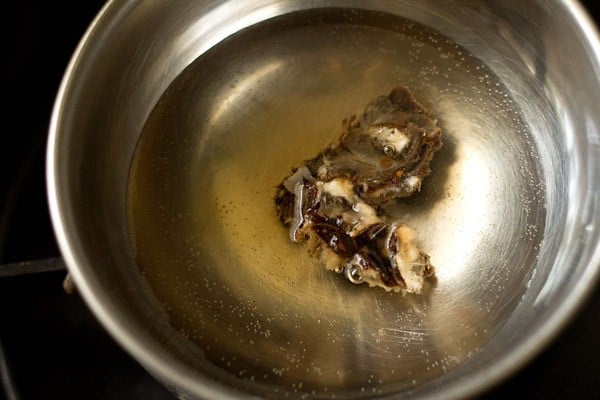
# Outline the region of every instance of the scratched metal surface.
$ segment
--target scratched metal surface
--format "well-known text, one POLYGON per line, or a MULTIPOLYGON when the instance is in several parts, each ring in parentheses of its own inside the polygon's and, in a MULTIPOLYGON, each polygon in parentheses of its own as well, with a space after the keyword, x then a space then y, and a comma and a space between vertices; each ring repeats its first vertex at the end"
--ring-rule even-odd
MULTIPOLYGON (((174 48, 143 40, 141 45, 106 50, 105 56, 126 54, 142 62, 119 77, 124 84, 104 93, 93 106, 109 107, 115 114, 92 129, 107 136, 69 137, 58 145, 79 149, 71 162, 85 172, 98 193, 81 187, 73 171, 66 185, 75 204, 83 198, 89 208, 102 210, 92 216, 82 208, 63 218, 83 236, 60 238, 63 248, 78 250, 65 257, 81 290, 113 334, 153 372, 182 391, 209 396, 234 390, 266 396, 362 397, 399 394, 455 397, 474 393, 511 372, 538 351, 577 306, 597 275, 596 218, 592 184, 599 168, 591 155, 597 152, 596 92, 580 90, 598 81, 571 83, 569 75, 589 76, 592 62, 569 63, 564 52, 584 52, 559 5, 461 2, 447 9, 433 1, 389 3, 346 2, 345 6, 357 6, 404 15, 425 25, 377 12, 320 10, 262 23, 219 43, 224 37, 250 24, 301 6, 260 3, 250 10, 228 3, 195 20, 191 5, 162 15, 167 22, 185 14, 180 30, 165 27, 163 40, 174 48), (341 277, 316 266, 300 245, 289 243, 285 229, 277 221, 272 200, 275 186, 301 161, 313 156, 340 133, 341 121, 398 84, 406 85, 439 118, 444 144, 420 193, 389 210, 415 228, 438 273, 421 296, 392 294, 345 282, 341 277), (89 260, 109 256, 100 275, 89 260), (111 165, 108 175, 97 174, 97 165, 111 165), (103 150, 86 159, 89 147, 103 150), (84 215, 85 225, 78 225, 77 216, 84 215), (91 235, 86 226, 100 227, 91 235)), ((138 7, 128 17, 158 18, 160 7, 138 7)), ((73 126, 86 127, 93 107, 72 118, 73 126)), ((119 70, 105 67, 90 86, 119 70)))

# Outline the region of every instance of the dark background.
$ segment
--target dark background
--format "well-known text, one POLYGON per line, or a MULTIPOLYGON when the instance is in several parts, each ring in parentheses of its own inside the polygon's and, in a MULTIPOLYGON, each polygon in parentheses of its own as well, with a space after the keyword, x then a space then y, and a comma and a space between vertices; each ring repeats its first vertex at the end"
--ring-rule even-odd
MULTIPOLYGON (((105 1, 97 0, 65 1, 36 1, 3 4, 3 26, 8 32, 3 59, 4 83, 3 127, 0 136, 0 264, 59 256, 51 229, 45 197, 44 169, 46 136, 53 101, 68 61, 82 35, 105 1)), ((93 317, 78 295, 66 295, 62 289, 64 271, 0 278, 0 372, 9 371, 1 378, 5 389, 0 391, 0 399, 14 400, 53 399, 133 399, 164 400, 173 398, 111 339, 93 317)), ((545 351, 519 373, 483 395, 482 399, 502 399, 517 395, 534 399, 598 398, 600 391, 600 345, 596 342, 600 337, 600 290, 596 290, 587 303, 568 327, 545 351)), ((600 21, 600 13, 592 1, 583 1, 595 20, 600 21)))

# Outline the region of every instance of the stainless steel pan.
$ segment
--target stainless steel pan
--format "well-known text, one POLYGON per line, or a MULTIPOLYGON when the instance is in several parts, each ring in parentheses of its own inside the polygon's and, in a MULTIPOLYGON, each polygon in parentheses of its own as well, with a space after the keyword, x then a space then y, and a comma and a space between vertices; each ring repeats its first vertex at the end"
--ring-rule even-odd
POLYGON ((578 3, 571 1, 264 1, 114 1, 107 3, 82 40, 66 72, 52 117, 48 151, 48 193, 55 230, 67 266, 86 302, 116 340, 181 398, 296 397, 336 398, 405 397, 459 398, 476 394, 520 368, 556 335, 585 299, 599 274, 600 72, 598 34, 578 3), (444 146, 433 163, 433 172, 417 196, 399 204, 395 212, 418 229, 421 241, 437 268, 437 278, 421 296, 387 294, 383 290, 357 287, 314 265, 299 246, 288 243, 285 229, 277 224, 272 202, 273 189, 301 160, 312 157, 338 134, 341 121, 397 84, 407 85, 438 117, 444 132, 444 146))

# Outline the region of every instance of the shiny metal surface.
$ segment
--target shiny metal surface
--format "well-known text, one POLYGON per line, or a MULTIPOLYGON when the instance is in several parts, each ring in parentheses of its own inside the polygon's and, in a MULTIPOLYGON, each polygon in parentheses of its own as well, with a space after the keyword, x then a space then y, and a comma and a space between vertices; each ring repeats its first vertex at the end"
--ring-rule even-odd
POLYGON ((600 170, 600 87, 597 33, 575 2, 542 2, 332 1, 308 3, 276 2, 110 1, 79 46, 62 84, 53 116, 48 153, 49 198, 58 239, 73 279, 95 313, 120 343, 174 391, 194 398, 237 397, 242 393, 264 397, 358 397, 403 395, 454 398, 475 394, 515 370, 538 352, 567 322, 597 279, 600 257, 598 246, 598 174, 600 170), (445 141, 420 194, 398 205, 393 211, 418 229, 421 242, 437 268, 437 281, 421 296, 403 296, 352 284, 314 265, 299 246, 288 243, 285 228, 278 225, 271 199, 274 188, 295 164, 312 156, 338 134, 341 121, 396 84, 407 85, 439 118, 445 141), (291 12, 326 6, 338 9, 291 12), (278 15, 276 19, 242 29, 278 15))

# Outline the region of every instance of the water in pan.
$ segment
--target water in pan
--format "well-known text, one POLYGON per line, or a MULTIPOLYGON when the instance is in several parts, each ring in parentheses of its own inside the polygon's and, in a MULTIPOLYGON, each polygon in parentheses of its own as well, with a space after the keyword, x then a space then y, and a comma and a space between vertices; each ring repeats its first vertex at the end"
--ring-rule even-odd
POLYGON ((502 84, 486 66, 450 40, 422 26, 384 14, 333 10, 287 15, 252 27, 220 43, 189 66, 167 90, 145 125, 132 167, 128 197, 131 234, 139 268, 167 312, 171 324, 202 349, 206 358, 243 381, 273 385, 277 391, 329 396, 349 392, 369 394, 407 390, 445 373, 476 353, 498 330, 525 290, 544 230, 544 194, 536 153, 517 106, 502 84), (379 289, 354 286, 337 275, 316 266, 300 245, 289 242, 286 230, 278 221, 273 203, 274 187, 300 162, 313 156, 340 134, 341 120, 359 111, 374 97, 387 93, 396 85, 405 85, 439 118, 444 144, 432 163, 433 174, 425 180, 422 191, 389 210, 416 228, 423 247, 437 269, 437 277, 420 296, 391 294, 379 289))

